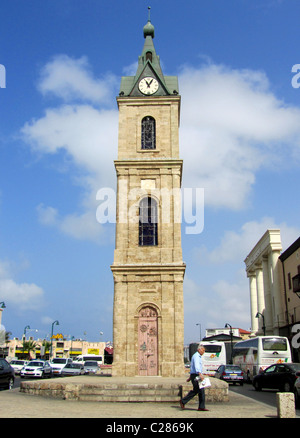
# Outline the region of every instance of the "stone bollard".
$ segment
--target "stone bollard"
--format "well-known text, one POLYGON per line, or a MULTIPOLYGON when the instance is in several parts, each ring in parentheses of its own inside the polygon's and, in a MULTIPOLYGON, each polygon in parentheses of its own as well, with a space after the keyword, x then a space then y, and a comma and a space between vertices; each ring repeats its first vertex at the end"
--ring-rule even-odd
POLYGON ((280 393, 280 392, 276 394, 277 410, 277 416, 280 418, 295 418, 295 397, 293 393, 280 393))

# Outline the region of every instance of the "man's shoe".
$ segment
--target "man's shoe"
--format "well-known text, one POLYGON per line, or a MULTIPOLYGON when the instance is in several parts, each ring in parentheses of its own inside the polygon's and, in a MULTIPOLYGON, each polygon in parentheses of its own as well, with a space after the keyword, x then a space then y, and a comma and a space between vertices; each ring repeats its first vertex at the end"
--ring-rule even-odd
POLYGON ((185 406, 183 402, 182 401, 182 400, 179 401, 181 409, 185 409, 185 406))
POLYGON ((210 411, 208 409, 204 408, 199 408, 196 410, 201 411, 210 411))

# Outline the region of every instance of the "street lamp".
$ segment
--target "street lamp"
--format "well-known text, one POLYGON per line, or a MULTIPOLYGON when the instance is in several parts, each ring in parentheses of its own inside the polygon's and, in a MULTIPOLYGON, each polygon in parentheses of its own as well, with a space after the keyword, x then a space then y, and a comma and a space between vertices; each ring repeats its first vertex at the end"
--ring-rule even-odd
POLYGON ((55 320, 57 321, 55 321, 52 323, 51 338, 51 344, 50 351, 50 355, 49 359, 51 359, 52 355, 52 345, 53 331, 54 325, 59 325, 59 321, 55 320))
POLYGON ((199 323, 197 323, 196 326, 199 326, 200 330, 200 343, 201 341, 202 336, 201 333, 201 324, 199 323))
POLYGON ((0 311, 1 309, 0 314, 0 325, 1 327, 2 313, 3 309, 6 308, 5 303, 4 302, 0 302, 0 311))
POLYGON ((265 319, 263 314, 259 312, 257 312, 256 316, 254 317, 259 318, 259 316, 261 316, 263 320, 263 325, 262 327, 264 335, 265 336, 266 329, 265 324, 265 319))
POLYGON ((233 344, 233 335, 232 326, 230 324, 226 323, 225 326, 225 328, 230 328, 230 335, 231 349, 230 362, 232 365, 232 360, 233 344))
POLYGON ((26 330, 31 328, 30 327, 28 324, 24 329, 24 332, 23 337, 26 341, 26 330))
POLYGON ((75 337, 73 335, 71 338, 71 345, 69 355, 69 357, 71 357, 72 351, 72 347, 73 341, 75 337))

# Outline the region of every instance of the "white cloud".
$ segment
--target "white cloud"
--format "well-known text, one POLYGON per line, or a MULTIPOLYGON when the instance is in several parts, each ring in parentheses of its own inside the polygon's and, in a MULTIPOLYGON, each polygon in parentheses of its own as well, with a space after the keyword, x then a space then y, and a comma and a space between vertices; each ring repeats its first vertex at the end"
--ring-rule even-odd
MULTIPOLYGON (((184 161, 183 186, 205 188, 205 207, 210 206, 238 210, 246 206, 255 181, 256 172, 264 167, 285 161, 294 156, 299 158, 300 130, 300 110, 285 105, 272 94, 267 77, 263 73, 247 70, 240 71, 213 64, 196 69, 184 68, 179 78, 182 97, 180 153, 184 161)), ((62 55, 49 62, 43 70, 39 87, 43 94, 51 93, 68 101, 79 97, 86 103, 60 106, 46 109, 44 116, 25 124, 22 131, 25 141, 30 144, 33 150, 46 154, 54 154, 63 150, 84 175, 79 181, 84 191, 83 200, 79 206, 81 213, 76 211, 63 218, 53 205, 39 210, 39 217, 44 224, 58 226, 61 230, 77 238, 98 239, 100 231, 91 220, 97 209, 96 198, 97 191, 103 187, 115 187, 116 178, 113 162, 117 157, 118 135, 118 109, 102 109, 91 106, 104 100, 103 87, 111 92, 114 80, 108 76, 100 81, 93 77, 87 58, 73 59, 62 55), (85 227, 87 232, 80 231, 85 227)))
POLYGON ((239 231, 230 230, 225 232, 219 246, 209 253, 205 250, 205 258, 213 263, 242 262, 263 235, 268 229, 280 229, 282 245, 284 250, 298 238, 300 234, 300 228, 292 227, 289 226, 285 223, 277 224, 273 218, 264 217, 259 221, 250 221, 244 224, 239 231))
POLYGON ((202 337, 205 337, 205 328, 222 328, 227 322, 236 327, 249 329, 250 321, 250 303, 248 282, 244 270, 240 269, 232 276, 232 281, 228 281, 221 279, 209 284, 205 284, 205 277, 201 282, 197 282, 187 275, 184 281, 184 294, 185 304, 184 308, 185 320, 185 329, 186 333, 196 333, 193 338, 184 339, 186 343, 197 342, 199 328, 195 328, 197 323, 201 323, 202 327, 202 337))
POLYGON ((65 218, 61 216, 54 206, 37 206, 40 221, 45 225, 58 226, 61 231, 77 239, 85 239, 100 242, 99 237, 103 235, 101 226, 96 220, 96 212, 98 204, 96 200, 96 194, 101 187, 113 187, 115 183, 115 174, 113 162, 117 155, 117 111, 109 110, 99 110, 87 105, 80 106, 63 106, 56 109, 48 109, 45 116, 38 120, 27 124, 22 128, 22 133, 26 141, 30 143, 33 149, 43 153, 56 153, 60 150, 64 150, 79 170, 86 174, 72 181, 83 186, 83 196, 79 206, 81 213, 75 212, 68 214, 65 218))
POLYGON ((99 103, 103 102, 111 104, 112 100, 112 91, 116 85, 118 79, 113 75, 108 75, 102 79, 98 79, 94 78, 88 61, 86 57, 82 57, 78 59, 74 59, 66 55, 58 55, 45 65, 42 70, 38 86, 40 92, 44 95, 52 94, 64 100, 69 102, 75 99, 89 101, 95 103, 99 103))
POLYGON ((33 149, 40 152, 53 154, 63 149, 72 159, 75 164, 91 174, 96 176, 100 184, 105 182, 112 183, 113 160, 116 156, 117 152, 117 141, 118 115, 117 110, 99 110, 87 105, 65 105, 60 107, 46 110, 45 116, 39 119, 26 124, 22 129, 22 133, 25 141, 29 143, 33 149))
POLYGON ((0 261, 0 286, 1 298, 6 304, 9 303, 13 304, 18 309, 23 311, 28 310, 36 310, 40 309, 43 304, 44 296, 44 292, 42 288, 33 283, 17 283, 12 277, 9 263, 0 261))
POLYGON ((283 104, 271 91, 267 78, 263 73, 249 70, 232 70, 223 66, 211 65, 198 69, 185 68, 179 77, 182 100, 180 141, 181 155, 184 161, 184 169, 189 169, 184 175, 184 186, 189 187, 205 187, 205 205, 236 210, 244 207, 255 182, 255 173, 262 168, 282 164, 292 157, 300 159, 300 109, 283 104))

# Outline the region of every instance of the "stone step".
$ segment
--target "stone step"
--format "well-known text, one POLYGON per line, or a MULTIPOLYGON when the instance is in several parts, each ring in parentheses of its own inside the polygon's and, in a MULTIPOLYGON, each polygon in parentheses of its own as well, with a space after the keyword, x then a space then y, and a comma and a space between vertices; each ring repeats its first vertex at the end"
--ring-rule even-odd
MULTIPOLYGON (((180 398, 188 393, 192 388, 191 384, 183 383, 179 380, 165 379, 153 379, 149 381, 146 380, 138 383, 134 383, 134 379, 123 380, 109 379, 102 381, 101 377, 93 380, 87 379, 83 379, 79 378, 62 378, 38 381, 39 380, 21 382, 20 391, 26 393, 63 399, 68 399, 84 401, 115 402, 179 402, 180 398)), ((211 379, 212 387, 206 390, 206 401, 217 402, 228 401, 228 383, 216 379, 211 379)))

